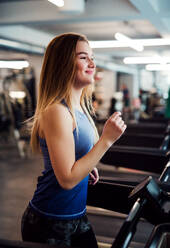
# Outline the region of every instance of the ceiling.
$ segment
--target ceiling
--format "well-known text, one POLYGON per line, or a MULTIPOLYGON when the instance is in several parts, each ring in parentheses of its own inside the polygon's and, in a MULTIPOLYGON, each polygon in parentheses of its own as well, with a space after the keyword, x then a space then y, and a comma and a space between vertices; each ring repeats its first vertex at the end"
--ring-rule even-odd
MULTIPOLYGON (((170 0, 85 0, 64 0, 71 5, 72 9, 65 11, 49 2, 46 0, 0 0, 0 43, 1 49, 13 47, 13 49, 22 50, 33 53, 43 53, 45 47, 52 38, 58 34, 65 32, 76 32, 85 34, 90 41, 105 40, 115 40, 114 35, 117 31, 133 39, 166 38, 170 38, 170 0), (83 9, 77 11, 77 7, 80 2, 84 5, 83 9), (3 40, 9 40, 8 44, 3 40), (15 43, 10 43, 10 41, 15 41, 15 43)), ((170 45, 168 46, 143 47, 145 48, 143 52, 138 52, 131 48, 116 48, 94 49, 94 53, 99 57, 114 61, 120 61, 126 56, 137 56, 164 55, 168 56, 170 53, 170 45)))

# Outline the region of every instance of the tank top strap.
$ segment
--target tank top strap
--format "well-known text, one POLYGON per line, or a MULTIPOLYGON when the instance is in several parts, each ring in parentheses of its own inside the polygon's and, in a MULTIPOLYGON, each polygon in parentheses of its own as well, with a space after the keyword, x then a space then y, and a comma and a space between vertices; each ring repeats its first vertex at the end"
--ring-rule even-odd
POLYGON ((61 101, 61 105, 62 104, 68 108, 69 108, 67 104, 64 99, 61 101))
POLYGON ((61 101, 61 105, 62 104, 67 108, 71 115, 72 117, 72 113, 70 109, 64 99, 61 101))

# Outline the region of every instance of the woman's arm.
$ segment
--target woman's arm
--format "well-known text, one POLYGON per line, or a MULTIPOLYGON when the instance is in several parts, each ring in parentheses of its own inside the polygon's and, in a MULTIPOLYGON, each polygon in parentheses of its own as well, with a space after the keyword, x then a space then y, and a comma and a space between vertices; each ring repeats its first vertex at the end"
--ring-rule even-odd
POLYGON ((40 128, 44 135, 46 140, 51 161, 54 171, 56 177, 59 183, 63 188, 67 189, 71 189, 90 173, 105 153, 109 148, 121 135, 124 131, 126 127, 120 117, 120 113, 114 113, 107 121, 104 127, 103 132, 99 140, 89 152, 79 160, 75 161, 75 147, 73 133, 73 120, 67 108, 60 104, 56 104, 51 106, 44 112, 40 121, 40 128))

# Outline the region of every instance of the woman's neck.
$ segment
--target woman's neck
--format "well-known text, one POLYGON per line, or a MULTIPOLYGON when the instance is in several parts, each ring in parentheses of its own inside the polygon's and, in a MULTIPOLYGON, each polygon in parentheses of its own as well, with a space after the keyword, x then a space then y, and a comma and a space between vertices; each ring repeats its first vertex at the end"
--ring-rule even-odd
POLYGON ((75 108, 79 109, 80 108, 81 110, 80 98, 81 100, 82 89, 78 90, 73 88, 72 91, 72 104, 73 108, 75 108))

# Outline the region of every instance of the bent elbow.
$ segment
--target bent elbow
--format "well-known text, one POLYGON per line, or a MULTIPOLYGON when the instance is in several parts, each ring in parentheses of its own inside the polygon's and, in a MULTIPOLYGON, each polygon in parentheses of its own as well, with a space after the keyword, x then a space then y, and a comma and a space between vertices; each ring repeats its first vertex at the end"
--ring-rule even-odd
POLYGON ((66 181, 60 181, 59 183, 62 189, 63 188, 65 190, 71 190, 75 185, 73 183, 66 181))
POLYGON ((62 184, 62 186, 60 183, 60 186, 65 190, 70 190, 75 186, 73 186, 69 184, 64 184, 66 183, 62 184))

